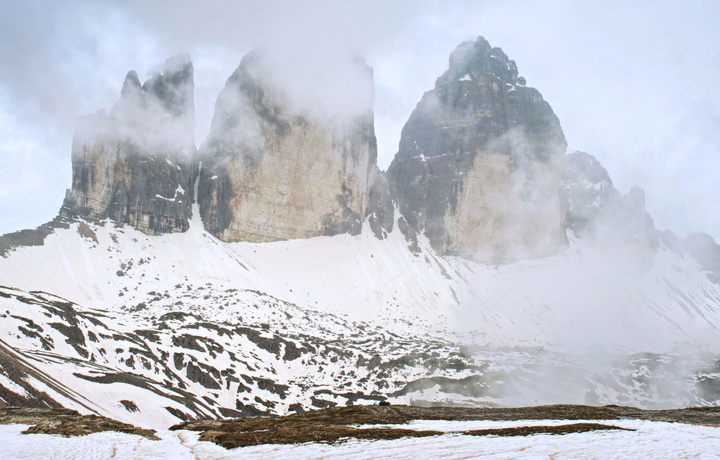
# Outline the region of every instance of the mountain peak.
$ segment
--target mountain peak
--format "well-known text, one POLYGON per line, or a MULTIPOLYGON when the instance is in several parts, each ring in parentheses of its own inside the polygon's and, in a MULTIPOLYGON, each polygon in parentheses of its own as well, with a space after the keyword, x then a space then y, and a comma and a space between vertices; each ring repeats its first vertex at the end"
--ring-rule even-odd
POLYGON ((434 89, 425 94, 403 129, 398 152, 388 170, 391 188, 398 198, 401 213, 415 233, 424 233, 438 252, 457 254, 479 259, 504 262, 552 254, 566 242, 558 189, 566 143, 559 121, 549 105, 538 91, 524 86, 524 80, 519 79, 516 65, 498 48, 494 48, 480 36, 476 41, 462 42, 450 56, 448 70, 437 79, 434 89))
POLYGON ((373 95, 372 71, 352 54, 343 55, 330 66, 318 56, 311 56, 308 63, 296 55, 259 48, 246 55, 228 80, 217 100, 210 133, 200 149, 203 165, 198 184, 198 201, 205 228, 224 241, 272 241, 346 233, 359 234, 369 208, 380 221, 370 221, 378 235, 392 226, 392 203, 387 198, 387 186, 379 176, 376 164, 377 150, 372 109, 373 95))
POLYGON ((72 157, 73 181, 59 214, 64 217, 79 217, 91 220, 102 220, 110 218, 119 223, 126 223, 148 233, 155 234, 187 230, 190 213, 191 195, 189 153, 194 150, 194 90, 193 67, 188 55, 180 54, 165 61, 162 73, 157 73, 142 85, 136 71, 130 71, 126 74, 118 101, 113 106, 108 117, 101 113, 79 119, 73 140, 72 157))
POLYGON ((127 73, 122 87, 121 94, 121 98, 133 98, 138 97, 142 92, 142 86, 139 79, 137 72, 132 70, 127 73))
POLYGON ((441 85, 450 81, 475 79, 481 75, 489 75, 494 76, 505 83, 525 85, 525 79, 518 76, 518 69, 515 61, 509 59, 502 49, 497 47, 492 47, 484 37, 480 36, 474 41, 466 41, 457 46, 450 56, 448 69, 436 82, 436 86, 441 85))

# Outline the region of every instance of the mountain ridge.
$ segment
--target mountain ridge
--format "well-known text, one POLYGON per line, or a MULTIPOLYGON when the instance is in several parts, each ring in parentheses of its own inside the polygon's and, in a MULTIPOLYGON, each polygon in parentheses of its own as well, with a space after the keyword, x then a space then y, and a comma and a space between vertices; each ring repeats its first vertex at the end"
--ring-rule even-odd
MULTIPOLYGON (((481 38, 459 45, 435 88, 458 97, 447 112, 422 102, 415 117, 431 119, 432 129, 406 124, 397 161, 386 174, 377 169, 372 107, 351 124, 362 132, 329 129, 348 120, 320 121, 281 101, 284 93, 241 74, 252 69, 241 64, 218 104, 215 142, 204 142, 196 159, 187 129, 193 64, 186 55, 169 59, 165 71, 141 85, 135 73, 127 73, 118 103, 107 114, 96 114, 80 124, 73 150, 73 186, 57 219, 41 227, 0 236, 0 404, 58 405, 149 427, 164 428, 180 420, 278 414, 307 409, 383 401, 421 405, 530 405, 539 403, 631 404, 646 408, 718 404, 720 373, 716 365, 720 319, 719 246, 701 233, 684 239, 655 229, 640 188, 620 195, 602 165, 588 153, 565 153, 564 134, 550 106, 518 74, 516 64, 481 38), (224 122, 235 127, 244 120, 261 127, 253 153, 245 132, 235 143, 224 122), (292 129, 315 135, 329 149, 304 149, 292 129), (333 177, 313 186, 306 169, 320 161, 333 177), (229 162, 213 164, 212 145, 234 145, 229 162), (493 221, 503 221, 508 206, 511 224, 481 225, 480 196, 493 221), (268 239, 225 234, 232 224, 249 234, 261 227, 268 239), (277 214, 295 212, 302 225, 286 230, 277 214), (433 138, 438 115, 457 133, 433 138), (488 136, 481 142, 467 136, 467 122, 488 136), (234 161, 245 182, 221 170, 234 161), (515 121, 531 134, 506 136, 515 121), (434 182, 441 196, 436 207, 428 191, 434 182), (512 111, 495 102, 518 97, 512 111), (288 169, 262 168, 267 158, 288 169), (282 198, 275 195, 278 182, 287 187, 282 198), (313 193, 313 206, 296 197, 313 193), (237 83, 252 86, 253 92, 237 91, 237 83), (413 142, 426 143, 417 156, 413 142), (431 161, 439 170, 431 181, 431 161), (423 224, 420 215, 435 207, 423 224)), ((362 62, 360 82, 368 82, 368 69, 362 62)))

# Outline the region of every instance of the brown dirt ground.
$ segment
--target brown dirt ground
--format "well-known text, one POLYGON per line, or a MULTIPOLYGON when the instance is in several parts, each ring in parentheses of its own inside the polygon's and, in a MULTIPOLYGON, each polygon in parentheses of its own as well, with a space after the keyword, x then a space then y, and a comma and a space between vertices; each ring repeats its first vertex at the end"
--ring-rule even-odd
MULTIPOLYGON (((689 417, 682 411, 671 414, 662 414, 658 411, 642 411, 638 409, 613 406, 601 407, 562 405, 520 408, 477 408, 390 406, 360 406, 338 407, 280 417, 254 417, 221 421, 217 420, 184 422, 171 428, 201 431, 200 440, 210 441, 227 448, 267 444, 288 444, 312 442, 322 442, 333 443, 350 438, 365 439, 395 439, 408 436, 417 437, 442 435, 442 432, 383 427, 358 428, 352 425, 376 425, 403 424, 413 420, 490 420, 501 421, 553 419, 558 420, 617 420, 623 418, 661 419, 665 418, 684 419, 689 417)), ((466 431, 461 434, 481 436, 524 436, 534 434, 563 434, 602 430, 624 429, 616 426, 593 423, 577 423, 557 426, 540 426, 466 431)), ((720 412, 704 411, 705 418, 720 417, 720 412)))
MULTIPOLYGON (((312 442, 337 443, 351 438, 364 439, 395 439, 403 437, 420 437, 443 435, 438 431, 421 431, 383 426, 404 424, 414 420, 447 420, 451 421, 474 420, 508 421, 525 420, 607 420, 636 419, 706 425, 720 425, 720 407, 708 407, 666 410, 648 410, 618 406, 605 406, 557 405, 515 408, 484 408, 358 405, 330 408, 285 416, 250 417, 222 420, 200 420, 181 423, 170 428, 199 431, 201 440, 210 441, 227 448, 265 444, 290 444, 312 442), (358 429, 357 425, 376 425, 358 429)), ((104 431, 116 431, 144 436, 156 440, 155 432, 96 415, 81 415, 76 411, 64 409, 44 409, 0 408, 0 424, 18 423, 32 425, 23 433, 43 433, 77 436, 104 431)), ((533 426, 465 431, 460 434, 480 436, 524 436, 536 434, 555 434, 559 435, 599 430, 623 430, 611 424, 587 423, 570 423, 556 426, 533 426)))
POLYGON ((59 434, 67 437, 74 436, 79 436, 106 431, 114 431, 143 436, 149 439, 159 440, 154 430, 140 428, 108 418, 95 415, 81 415, 77 411, 65 409, 37 409, 15 408, 0 408, 0 424, 25 424, 32 425, 22 432, 28 434, 34 433, 59 434))

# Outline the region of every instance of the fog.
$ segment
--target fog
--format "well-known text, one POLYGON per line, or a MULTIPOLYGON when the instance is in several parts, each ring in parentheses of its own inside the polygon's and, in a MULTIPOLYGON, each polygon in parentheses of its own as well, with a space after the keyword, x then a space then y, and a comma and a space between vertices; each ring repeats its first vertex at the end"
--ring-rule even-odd
POLYGON ((70 183, 70 150, 73 127, 78 117, 110 106, 116 101, 125 73, 134 68, 144 82, 158 64, 181 51, 192 55, 196 73, 196 139, 199 144, 209 131, 215 99, 244 54, 259 44, 313 48, 320 46, 352 50, 374 67, 376 124, 380 168, 386 168, 397 149, 400 130, 416 103, 446 67, 449 53, 459 42, 482 35, 516 61, 528 84, 539 89, 559 116, 571 150, 582 149, 599 157, 622 192, 637 184, 646 190, 649 209, 659 228, 672 228, 682 235, 697 229, 720 239, 720 216, 714 203, 718 191, 714 173, 720 165, 719 113, 720 42, 716 29, 720 6, 711 2, 611 2, 531 1, 433 2, 429 1, 363 2, 300 1, 236 2, 130 2, 76 0, 53 2, 12 0, 0 22, 0 154, 8 173, 0 186, 0 233, 34 226, 53 218, 70 183))

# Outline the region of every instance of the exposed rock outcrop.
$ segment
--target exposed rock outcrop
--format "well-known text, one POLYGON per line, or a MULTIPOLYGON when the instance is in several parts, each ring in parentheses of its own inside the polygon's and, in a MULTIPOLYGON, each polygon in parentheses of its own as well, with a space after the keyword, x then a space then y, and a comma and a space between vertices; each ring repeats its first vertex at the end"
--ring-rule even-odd
POLYGON ((369 220, 370 227, 377 238, 382 239, 386 237, 388 232, 392 231, 394 223, 394 206, 392 202, 387 179, 385 173, 381 171, 376 167, 374 172, 371 175, 368 206, 366 214, 369 220))
POLYGON ((343 96, 360 100, 359 105, 352 110, 341 114, 320 111, 298 102, 297 94, 306 88, 297 88, 295 82, 280 74, 275 57, 259 51, 254 51, 244 57, 218 98, 209 136, 200 149, 201 170, 198 197, 202 217, 208 231, 225 241, 244 241, 261 242, 347 233, 358 234, 368 213, 370 193, 376 201, 372 206, 376 227, 387 218, 376 209, 383 206, 382 177, 378 175, 376 164, 377 151, 372 112, 372 70, 360 61, 353 62, 356 87, 348 86, 343 96))
POLYGON ((147 233, 154 234, 184 231, 188 228, 192 199, 191 158, 195 150, 194 139, 194 91, 193 68, 189 56, 182 54, 166 60, 162 73, 157 73, 142 85, 135 71, 128 72, 123 85, 120 98, 112 108, 109 115, 103 110, 80 119, 77 124, 72 147, 72 160, 73 176, 72 189, 68 190, 61 212, 62 217, 80 217, 92 220, 112 219, 116 222, 129 224, 147 233))
POLYGON ((714 240, 710 235, 703 233, 692 233, 682 240, 682 246, 691 256, 697 260, 701 267, 709 272, 707 276, 712 282, 720 283, 720 245, 716 244, 714 240))
POLYGON ((54 232, 58 228, 69 228, 69 224, 57 218, 34 229, 27 229, 2 235, 0 235, 0 257, 7 257, 11 251, 19 247, 36 246, 43 246, 46 237, 54 232))
POLYGON ((564 216, 558 192, 566 144, 558 119, 537 90, 527 87, 516 66, 499 48, 493 48, 483 37, 463 43, 451 53, 449 68, 435 83, 435 88, 425 94, 403 129, 399 150, 388 171, 391 190, 409 227, 416 232, 425 234, 439 253, 457 254, 485 261, 501 262, 544 256, 553 253, 565 244, 564 216))
POLYGON ((567 154, 561 185, 561 195, 565 204, 566 214, 566 227, 573 230, 578 235, 588 230, 588 226, 594 221, 603 210, 618 203, 621 199, 621 195, 615 188, 607 171, 594 156, 583 152, 578 151, 567 154))
POLYGON ((653 249, 657 246, 660 235, 655 229, 653 219, 646 210, 644 190, 633 186, 626 196, 616 190, 611 179, 606 170, 594 156, 580 151, 567 154, 561 185, 561 194, 566 210, 566 226, 574 231, 577 236, 596 238, 614 243, 631 243, 640 247, 644 246, 653 249))

